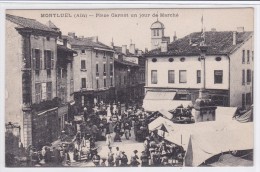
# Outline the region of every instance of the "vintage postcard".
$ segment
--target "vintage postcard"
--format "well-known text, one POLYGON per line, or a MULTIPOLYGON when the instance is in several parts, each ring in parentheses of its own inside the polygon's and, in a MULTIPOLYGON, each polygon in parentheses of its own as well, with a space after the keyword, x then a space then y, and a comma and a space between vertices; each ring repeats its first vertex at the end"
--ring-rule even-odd
POLYGON ((147 8, 117 9, 37 9, 5 9, 5 122, 5 167, 11 167, 135 167, 250 167, 254 166, 254 125, 253 116, 254 94, 254 8, 249 7, 231 8, 177 8, 151 9, 147 8))

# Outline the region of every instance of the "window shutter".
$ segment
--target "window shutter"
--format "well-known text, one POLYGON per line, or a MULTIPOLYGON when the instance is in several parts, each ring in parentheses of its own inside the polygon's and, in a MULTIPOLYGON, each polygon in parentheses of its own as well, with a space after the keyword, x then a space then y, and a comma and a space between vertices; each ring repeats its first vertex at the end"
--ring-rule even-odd
POLYGON ((54 55, 52 50, 51 53, 51 69, 54 69, 54 55))
POLYGON ((47 69, 47 52, 48 51, 44 50, 44 69, 47 69))
POLYGON ((33 69, 36 69, 36 64, 35 53, 35 49, 32 49, 32 55, 33 65, 33 69))
POLYGON ((40 60, 40 67, 39 68, 40 70, 43 69, 42 56, 42 50, 39 50, 40 60))

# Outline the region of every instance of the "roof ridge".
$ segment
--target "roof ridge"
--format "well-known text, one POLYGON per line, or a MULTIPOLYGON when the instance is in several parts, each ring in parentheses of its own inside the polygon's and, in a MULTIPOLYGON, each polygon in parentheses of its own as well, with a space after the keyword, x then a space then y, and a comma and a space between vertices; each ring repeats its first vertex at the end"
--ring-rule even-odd
POLYGON ((38 21, 36 19, 28 18, 14 15, 8 14, 5 15, 11 17, 16 17, 20 18, 27 19, 35 21, 38 21))

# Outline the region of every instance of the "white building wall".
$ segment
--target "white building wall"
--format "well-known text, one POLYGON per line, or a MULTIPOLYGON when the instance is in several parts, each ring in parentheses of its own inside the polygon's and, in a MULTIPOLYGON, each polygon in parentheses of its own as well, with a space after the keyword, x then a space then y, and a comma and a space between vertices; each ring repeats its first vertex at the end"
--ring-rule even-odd
POLYGON ((6 123, 10 122, 19 124, 21 128, 21 140, 24 144, 23 129, 23 124, 22 101, 22 70, 21 72, 23 62, 22 61, 22 44, 23 46, 22 40, 22 36, 16 31, 15 27, 17 27, 17 25, 7 20, 6 21, 6 36, 5 41, 6 51, 5 58, 6 56, 5 63, 5 68, 6 66, 5 73, 5 121, 6 123))
MULTIPOLYGON (((254 51, 254 40, 252 36, 251 38, 244 43, 235 52, 230 55, 230 63, 231 61, 230 72, 230 106, 242 106, 242 94, 251 93, 251 98, 253 98, 253 93, 252 95, 253 90, 253 86, 252 85, 253 81, 250 83, 245 82, 244 86, 243 84, 242 86, 242 72, 243 68, 245 71, 245 75, 246 77, 246 72, 249 68, 252 72, 254 69, 254 65, 252 59, 252 51, 254 51), (242 60, 242 51, 245 50, 245 62, 243 65, 242 60), (247 63, 247 50, 250 50, 250 59, 249 63, 247 63)), ((244 79, 247 80, 247 77, 244 79)))
MULTIPOLYGON (((197 70, 201 70, 201 62, 198 60, 199 56, 194 56, 190 57, 185 57, 184 63, 179 60, 183 57, 174 57, 174 62, 170 62, 167 60, 171 57, 157 57, 157 62, 152 62, 152 58, 148 58, 147 81, 146 86, 151 87, 174 88, 184 88, 182 89, 192 88, 199 89, 202 85, 197 83, 197 70), (179 70, 187 70, 187 83, 179 83, 179 70), (175 70, 175 83, 168 83, 168 70, 175 70), (157 70, 157 74, 158 84, 151 84, 151 70, 157 70)), ((206 89, 229 89, 229 81, 228 83, 229 77, 229 64, 228 57, 224 56, 221 56, 222 60, 221 61, 217 61, 214 59, 218 56, 207 56, 205 64, 206 66, 206 89), (223 70, 223 84, 214 84, 214 70, 223 70)))

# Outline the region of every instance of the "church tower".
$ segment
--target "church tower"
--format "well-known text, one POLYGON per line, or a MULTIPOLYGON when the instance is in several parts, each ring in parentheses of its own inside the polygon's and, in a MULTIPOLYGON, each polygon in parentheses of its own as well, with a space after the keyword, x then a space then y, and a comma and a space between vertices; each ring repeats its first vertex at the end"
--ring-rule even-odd
POLYGON ((151 30, 151 49, 155 49, 161 47, 161 44, 163 40, 164 34, 164 28, 165 30, 164 24, 157 20, 157 21, 152 24, 150 28, 151 30))

